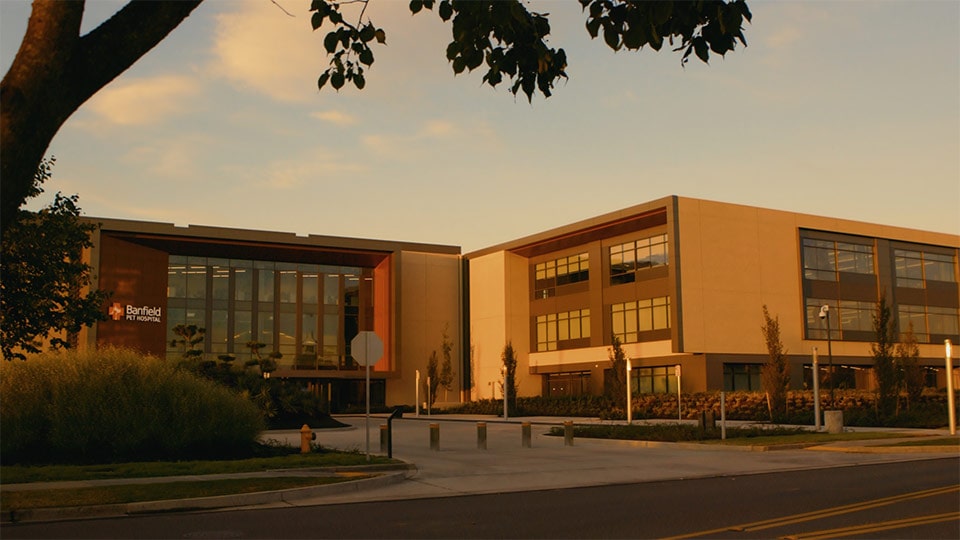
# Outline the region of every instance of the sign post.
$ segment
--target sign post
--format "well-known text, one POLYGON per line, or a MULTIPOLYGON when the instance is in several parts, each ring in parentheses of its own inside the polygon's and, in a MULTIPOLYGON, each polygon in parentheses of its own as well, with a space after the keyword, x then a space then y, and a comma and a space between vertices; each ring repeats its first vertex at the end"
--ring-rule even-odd
POLYGON ((351 355, 358 364, 366 366, 366 419, 365 423, 366 437, 366 459, 370 462, 370 436, 369 431, 370 409, 370 366, 380 360, 383 355, 383 342, 373 331, 360 331, 351 341, 351 355))

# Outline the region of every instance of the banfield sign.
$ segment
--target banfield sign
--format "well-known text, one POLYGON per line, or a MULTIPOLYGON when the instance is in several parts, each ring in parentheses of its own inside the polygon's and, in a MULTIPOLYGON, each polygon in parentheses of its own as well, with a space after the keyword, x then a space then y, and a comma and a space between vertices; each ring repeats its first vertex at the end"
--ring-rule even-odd
POLYGON ((125 320, 126 321, 162 323, 162 308, 158 306, 143 306, 125 305, 115 302, 110 307, 107 314, 115 321, 125 320))

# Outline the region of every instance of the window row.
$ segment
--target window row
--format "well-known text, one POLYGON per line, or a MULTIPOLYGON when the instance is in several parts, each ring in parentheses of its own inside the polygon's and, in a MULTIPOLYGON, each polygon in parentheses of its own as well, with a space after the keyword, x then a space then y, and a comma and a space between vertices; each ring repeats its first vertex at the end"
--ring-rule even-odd
POLYGON ((631 381, 631 392, 635 394, 664 393, 675 394, 677 391, 677 380, 675 366, 669 366, 645 367, 635 367, 630 371, 631 381))
POLYGON ((612 332, 623 343, 632 343, 640 341, 640 333, 650 331, 670 328, 670 297, 658 297, 647 299, 611 305, 612 327, 612 332))
POLYGON ((589 258, 587 252, 536 264, 534 268, 535 285, 534 290, 534 298, 547 298, 556 294, 556 287, 589 280, 589 258))
POLYGON ((372 281, 372 268, 347 267, 199 257, 169 256, 167 298, 202 299, 210 298, 217 301, 268 302, 338 305, 344 301, 341 280, 348 290, 359 287, 360 281, 372 281))
POLYGON ((537 352, 557 350, 566 341, 576 340, 590 337, 590 309, 582 309, 562 313, 536 316, 537 340, 537 352))
POLYGON ((894 249, 896 282, 898 287, 913 288, 925 288, 926 281, 952 282, 956 281, 954 257, 950 255, 918 251, 894 249))
POLYGON ((876 302, 871 302, 806 298, 806 326, 808 339, 826 339, 828 325, 829 323, 830 339, 858 339, 854 332, 873 332, 873 317, 876 311, 876 302), (829 319, 820 317, 821 307, 825 305, 830 305, 827 315, 829 319))
MULTIPOLYGON (((806 301, 806 327, 808 339, 827 339, 827 318, 820 318, 821 305, 830 305, 829 316, 830 339, 838 340, 872 340, 874 331, 873 320, 878 305, 874 302, 817 299, 809 297, 806 301)), ((901 304, 895 307, 900 333, 906 332, 911 325, 918 342, 926 343, 947 337, 960 335, 960 316, 956 308, 901 304)))
MULTIPOLYGON (((175 256, 170 256, 168 264, 167 335, 172 340, 172 329, 179 324, 192 324, 206 329, 203 351, 212 355, 231 353, 242 359, 250 358, 249 342, 264 343, 261 354, 280 352, 283 356, 280 365, 317 368, 351 368, 349 342, 359 331, 373 324, 373 269, 364 268, 175 256)), ((177 356, 180 348, 170 345, 168 355, 177 356)))
POLYGON ((907 332, 911 327, 918 342, 924 343, 937 342, 952 336, 960 335, 960 317, 957 309, 940 307, 917 305, 906 305, 902 304, 897 307, 899 323, 899 329, 901 333, 907 332))
POLYGON ((610 281, 612 285, 636 281, 636 272, 647 268, 668 265, 668 252, 667 233, 654 236, 609 247, 610 273, 610 281))
POLYGON ((804 278, 809 279, 827 281, 838 281, 838 274, 841 272, 863 274, 875 274, 873 245, 807 238, 802 238, 804 278))

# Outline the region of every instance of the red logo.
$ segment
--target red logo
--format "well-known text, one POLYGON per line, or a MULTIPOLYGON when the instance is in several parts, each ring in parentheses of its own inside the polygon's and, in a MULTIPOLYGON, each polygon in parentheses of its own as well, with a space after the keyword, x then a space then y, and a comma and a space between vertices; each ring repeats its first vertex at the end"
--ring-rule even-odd
POLYGON ((118 321, 122 318, 124 314, 124 310, 121 304, 114 302, 108 310, 108 314, 114 321, 118 321))

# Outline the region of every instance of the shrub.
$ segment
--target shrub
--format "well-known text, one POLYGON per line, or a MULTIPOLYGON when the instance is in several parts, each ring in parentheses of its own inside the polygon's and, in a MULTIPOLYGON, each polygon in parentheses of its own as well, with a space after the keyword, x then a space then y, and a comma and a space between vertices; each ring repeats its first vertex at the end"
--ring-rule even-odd
POLYGON ((0 366, 0 454, 4 463, 29 462, 106 462, 133 460, 232 457, 248 453, 264 426, 262 417, 254 405, 230 390, 181 370, 157 358, 122 349, 103 349, 95 351, 45 353, 21 362, 3 362, 0 366))

